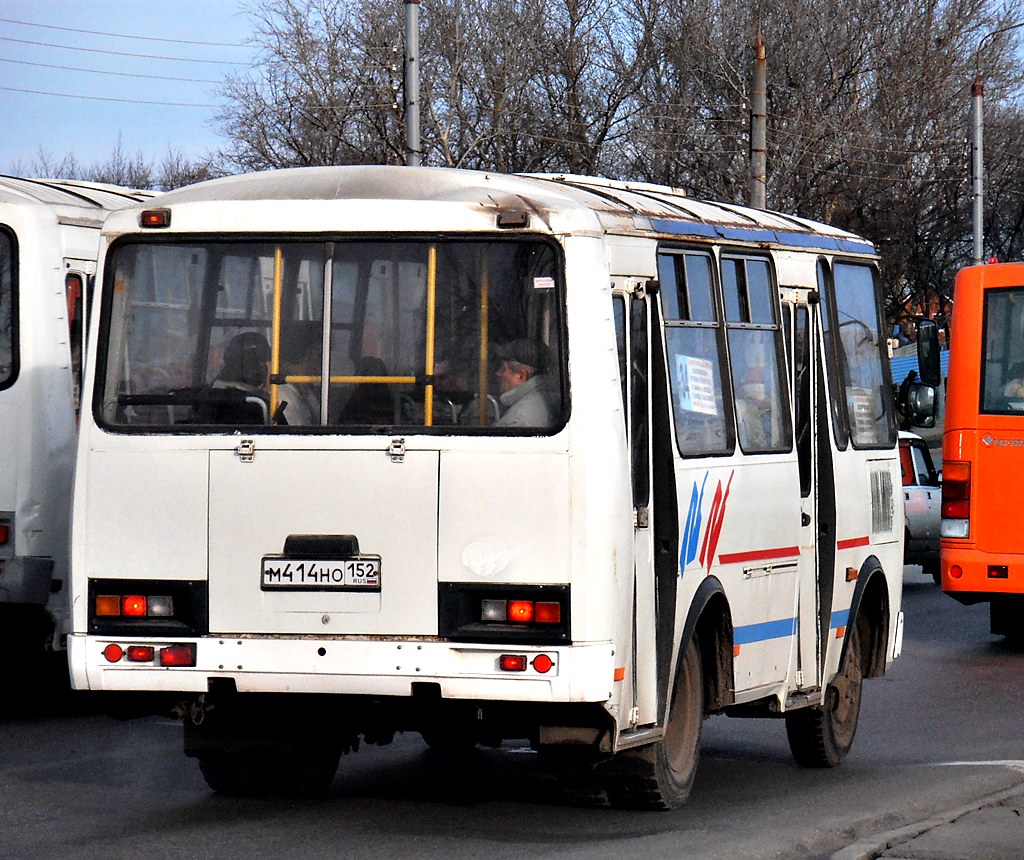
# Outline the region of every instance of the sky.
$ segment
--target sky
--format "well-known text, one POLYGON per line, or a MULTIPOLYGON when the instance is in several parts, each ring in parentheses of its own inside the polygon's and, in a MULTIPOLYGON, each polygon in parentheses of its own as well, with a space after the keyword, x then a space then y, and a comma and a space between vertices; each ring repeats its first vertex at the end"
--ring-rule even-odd
POLYGON ((240 0, 0 0, 0 173, 26 173, 41 151, 55 161, 71 154, 82 168, 107 161, 119 144, 128 156, 159 162, 170 150, 194 160, 227 144, 216 128, 217 87, 229 74, 244 72, 256 52, 247 44, 253 28, 240 0))

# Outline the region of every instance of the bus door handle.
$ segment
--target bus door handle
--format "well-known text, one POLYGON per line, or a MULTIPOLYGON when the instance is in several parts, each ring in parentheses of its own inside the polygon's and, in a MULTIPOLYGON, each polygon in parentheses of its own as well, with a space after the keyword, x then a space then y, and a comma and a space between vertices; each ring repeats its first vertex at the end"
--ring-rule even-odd
POLYGON ((649 527, 649 508, 645 506, 634 507, 634 527, 640 529, 645 529, 649 527))
POLYGON ((811 518, 809 514, 805 511, 801 511, 801 526, 804 527, 809 526, 811 522, 811 518))

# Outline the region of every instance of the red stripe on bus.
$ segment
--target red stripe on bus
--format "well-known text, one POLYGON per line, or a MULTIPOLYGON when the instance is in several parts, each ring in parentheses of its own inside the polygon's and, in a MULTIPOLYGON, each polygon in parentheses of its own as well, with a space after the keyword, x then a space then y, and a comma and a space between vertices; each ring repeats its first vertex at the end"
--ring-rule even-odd
POLYGON ((865 536, 837 541, 837 549, 846 549, 870 545, 870 538, 865 536))
POLYGON ((719 562, 722 564, 739 563, 772 559, 795 557, 799 555, 799 547, 795 546, 777 548, 719 555, 719 562))

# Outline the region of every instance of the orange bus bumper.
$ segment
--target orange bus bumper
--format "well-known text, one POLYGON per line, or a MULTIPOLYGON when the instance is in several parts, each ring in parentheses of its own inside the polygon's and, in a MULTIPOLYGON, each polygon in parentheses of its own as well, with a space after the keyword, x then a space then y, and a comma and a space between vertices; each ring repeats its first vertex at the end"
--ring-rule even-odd
POLYGON ((951 547, 943 540, 941 548, 941 586, 943 591, 964 603, 974 603, 988 601, 992 595, 1024 594, 1024 554, 1001 554, 996 557, 989 553, 960 546, 951 547))

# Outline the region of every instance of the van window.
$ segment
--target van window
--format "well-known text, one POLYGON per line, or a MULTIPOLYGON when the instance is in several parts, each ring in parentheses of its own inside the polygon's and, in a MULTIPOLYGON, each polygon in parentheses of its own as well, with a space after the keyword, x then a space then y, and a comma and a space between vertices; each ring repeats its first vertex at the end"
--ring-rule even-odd
POLYGON ((272 425, 276 433, 324 426, 346 432, 386 432, 392 428, 447 428, 446 432, 550 432, 565 422, 566 405, 560 281, 555 249, 544 241, 475 242, 131 242, 113 246, 108 269, 112 276, 104 319, 104 364, 97 396, 100 419, 108 425, 185 432, 210 425, 272 425))
POLYGON ((9 234, 0 228, 0 389, 11 386, 17 374, 17 349, 16 304, 14 277, 14 244, 9 234))
MULTIPOLYGON (((838 262, 833 267, 835 308, 826 307, 823 316, 827 353, 829 360, 834 429, 842 448, 848 435, 856 448, 889 448, 895 443, 896 429, 890 406, 891 383, 887 378, 887 363, 879 360, 886 343, 882 337, 880 308, 876 296, 873 267, 862 265, 838 262)), ((819 283, 827 276, 824 265, 819 263, 819 283)), ((827 307, 829 291, 822 288, 821 294, 827 307)))
POLYGON ((725 398, 722 332, 714 301, 713 258, 707 253, 667 249, 658 254, 658 268, 665 319, 665 332, 677 445, 683 457, 727 453, 733 451, 733 440, 730 433, 725 398))
POLYGON ((736 407, 738 436, 742 450, 748 453, 757 453, 790 450, 792 446, 791 418, 781 375, 781 326, 776 319, 775 289, 769 263, 764 258, 726 257, 722 260, 722 284, 725 300, 732 385, 736 407))

